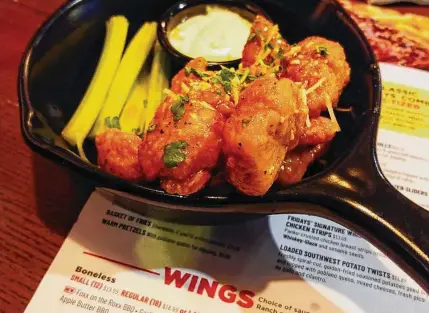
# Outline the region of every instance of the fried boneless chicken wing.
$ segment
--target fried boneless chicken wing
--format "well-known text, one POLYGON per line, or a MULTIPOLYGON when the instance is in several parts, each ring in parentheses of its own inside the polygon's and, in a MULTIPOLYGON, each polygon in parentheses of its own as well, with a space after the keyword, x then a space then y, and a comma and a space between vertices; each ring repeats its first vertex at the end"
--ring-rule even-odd
POLYGON ((256 196, 265 194, 275 181, 289 146, 300 137, 304 127, 308 112, 300 96, 300 90, 291 80, 285 79, 279 80, 273 75, 260 78, 251 83, 240 95, 240 99, 236 110, 226 122, 223 134, 223 150, 226 160, 226 169, 228 180, 239 190, 245 194, 256 196))
POLYGON ((289 50, 285 55, 281 62, 281 71, 278 73, 279 77, 285 77, 301 84, 307 91, 307 105, 309 109, 310 117, 316 117, 327 109, 327 103, 332 105, 332 107, 336 107, 342 91, 348 83, 350 79, 350 67, 346 60, 344 50, 339 43, 320 37, 313 36, 305 39, 289 50))
POLYGON ((325 145, 331 141, 339 129, 334 113, 331 109, 337 105, 340 95, 350 79, 350 68, 345 56, 343 48, 337 43, 321 37, 309 37, 295 45, 290 45, 283 39, 276 26, 262 16, 257 15, 253 24, 250 35, 243 51, 241 67, 250 69, 250 73, 258 77, 273 73, 279 78, 288 78, 295 82, 301 88, 305 89, 304 101, 309 111, 309 119, 303 128, 301 136, 289 144, 288 153, 282 167, 283 168, 277 180, 281 185, 286 185, 301 179, 310 164, 323 155, 325 145), (321 111, 329 110, 329 114, 332 119, 321 116, 321 111))
POLYGON ((324 154, 328 144, 334 137, 339 128, 332 108, 337 106, 341 93, 350 80, 350 67, 346 60, 344 50, 340 44, 321 37, 308 37, 289 50, 281 62, 281 70, 278 74, 279 77, 286 77, 296 82, 306 89, 306 103, 309 109, 310 123, 304 130, 296 149, 288 153, 284 161, 277 181, 282 185, 287 185, 295 183, 301 180, 309 166, 324 154), (330 119, 319 115, 321 111, 329 110, 330 119))
POLYGON ((316 160, 319 158, 326 152, 328 146, 327 142, 313 146, 303 146, 299 147, 294 150, 287 153, 278 176, 278 183, 284 186, 299 182, 303 177, 306 172, 308 167, 316 160))
POLYGON ((173 78, 171 82, 171 90, 178 94, 187 94, 191 82, 198 81, 200 80, 199 73, 204 71, 207 69, 208 63, 204 58, 196 58, 190 61, 189 61, 187 65, 176 74, 173 78))
MULTIPOLYGON (((150 181, 159 178, 163 189, 172 194, 188 195, 196 192, 205 186, 211 176, 211 170, 216 166, 221 150, 221 135, 225 117, 209 104, 210 99, 202 97, 200 93, 193 92, 193 88, 201 88, 199 81, 204 85, 209 83, 201 81, 199 76, 191 74, 187 75, 180 71, 173 79, 172 89, 182 94, 171 93, 159 108, 152 123, 154 129, 147 134, 139 149, 139 156, 140 164, 146 179, 150 181)), ((195 64, 194 59, 188 66, 195 64)))
POLYGON ((124 179, 132 181, 138 181, 144 178, 140 166, 138 156, 138 150, 142 141, 141 138, 136 135, 123 132, 117 129, 108 129, 108 130, 96 136, 95 143, 98 154, 98 164, 103 170, 113 175, 118 176, 124 179))
POLYGON ((327 117, 320 116, 310 120, 310 126, 305 128, 302 135, 299 139, 298 145, 315 145, 330 142, 334 138, 337 131, 338 131, 337 124, 327 117))
POLYGON ((243 49, 241 63, 241 67, 250 69, 250 74, 260 76, 278 71, 280 67, 280 62, 286 51, 288 51, 290 47, 289 45, 282 37, 277 26, 261 15, 257 15, 252 25, 249 37, 243 49))

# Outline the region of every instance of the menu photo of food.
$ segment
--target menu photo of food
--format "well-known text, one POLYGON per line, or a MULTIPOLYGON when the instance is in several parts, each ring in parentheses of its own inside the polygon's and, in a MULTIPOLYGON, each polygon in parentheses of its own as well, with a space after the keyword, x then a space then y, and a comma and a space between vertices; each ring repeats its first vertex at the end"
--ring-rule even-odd
POLYGON ((379 62, 389 63, 407 67, 429 70, 429 17, 410 13, 403 14, 395 9, 372 5, 358 1, 340 0, 340 2, 364 33, 373 48, 379 62))

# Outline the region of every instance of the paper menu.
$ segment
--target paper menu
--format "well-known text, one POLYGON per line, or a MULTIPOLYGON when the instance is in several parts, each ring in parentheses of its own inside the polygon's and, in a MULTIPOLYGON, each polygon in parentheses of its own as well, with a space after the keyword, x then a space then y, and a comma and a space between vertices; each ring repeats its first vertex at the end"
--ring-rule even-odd
POLYGON ((380 67, 383 84, 382 109, 377 142, 377 153, 383 172, 392 184, 403 194, 421 206, 429 210, 429 72, 382 63, 380 67))
POLYGON ((199 312, 320 312, 324 313, 347 312, 427 312, 429 305, 427 295, 389 260, 384 257, 379 251, 345 228, 324 219, 300 215, 267 216, 231 225, 205 226, 172 224, 140 216, 115 205, 106 193, 94 192, 89 200, 26 310, 27 313, 76 312, 199 312))
MULTIPOLYGON (((135 214, 116 204, 113 195, 97 190, 91 196, 27 308, 25 313, 89 312, 111 313, 118 312, 152 313, 161 312, 199 313, 207 312, 334 313, 354 313, 429 312, 428 295, 392 262, 373 246, 349 230, 325 219, 302 215, 277 215, 250 219, 237 223, 209 226, 175 224, 135 214)), ((427 73, 385 64, 381 64, 384 86, 382 116, 377 148, 383 171, 400 191, 421 205, 428 207, 429 199, 425 191, 429 190, 428 138, 425 134, 427 92, 427 73), (418 130, 413 130, 407 121, 412 118, 422 119, 418 130)))

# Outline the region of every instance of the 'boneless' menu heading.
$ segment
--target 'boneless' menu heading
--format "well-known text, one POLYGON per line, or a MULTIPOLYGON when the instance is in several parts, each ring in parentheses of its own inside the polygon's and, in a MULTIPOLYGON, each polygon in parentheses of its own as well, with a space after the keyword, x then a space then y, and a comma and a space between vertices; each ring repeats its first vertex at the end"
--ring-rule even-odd
POLYGON ((116 282, 116 278, 108 276, 101 272, 96 272, 89 270, 86 269, 80 266, 77 266, 75 270, 75 272, 79 273, 82 275, 89 276, 95 278, 97 278, 103 280, 107 282, 114 283, 116 282))

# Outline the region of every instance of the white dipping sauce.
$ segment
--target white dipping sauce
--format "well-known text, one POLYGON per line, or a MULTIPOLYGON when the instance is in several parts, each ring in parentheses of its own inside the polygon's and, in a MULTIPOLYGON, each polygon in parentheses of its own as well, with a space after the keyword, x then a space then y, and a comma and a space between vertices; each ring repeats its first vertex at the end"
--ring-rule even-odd
POLYGON ((203 57, 208 61, 227 61, 241 58, 244 46, 250 33, 251 23, 240 15, 226 9, 208 6, 206 14, 191 17, 176 26, 168 35, 169 40, 173 47, 183 54, 193 58, 199 57, 203 57))

